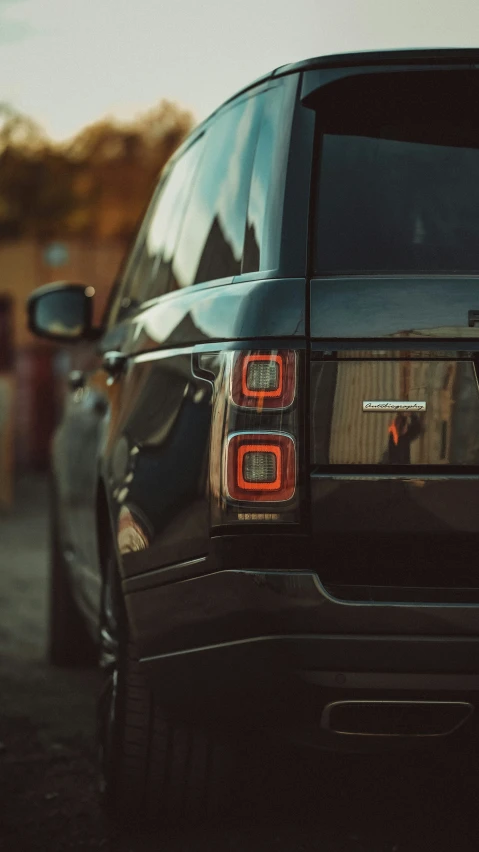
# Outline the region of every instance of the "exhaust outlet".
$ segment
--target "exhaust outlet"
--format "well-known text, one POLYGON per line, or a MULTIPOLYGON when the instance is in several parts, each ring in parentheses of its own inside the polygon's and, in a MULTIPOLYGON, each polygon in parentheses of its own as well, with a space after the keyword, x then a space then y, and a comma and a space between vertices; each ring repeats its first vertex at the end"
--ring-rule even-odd
POLYGON ((321 727, 333 733, 347 735, 383 737, 424 737, 445 736, 452 733, 462 726, 471 716, 474 710, 473 704, 466 702, 428 701, 392 701, 370 700, 351 700, 330 703, 324 708, 321 719, 321 727))

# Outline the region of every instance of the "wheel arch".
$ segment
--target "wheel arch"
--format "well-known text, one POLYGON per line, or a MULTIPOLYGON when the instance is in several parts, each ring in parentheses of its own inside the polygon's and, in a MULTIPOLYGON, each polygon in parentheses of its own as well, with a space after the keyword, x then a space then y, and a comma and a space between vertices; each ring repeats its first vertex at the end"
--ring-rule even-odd
POLYGON ((109 549, 113 546, 116 558, 115 560, 118 571, 118 578, 120 581, 119 562, 116 535, 115 536, 107 489, 103 479, 100 477, 98 480, 96 494, 96 531, 100 573, 103 581, 106 576, 106 566, 109 553, 109 549))

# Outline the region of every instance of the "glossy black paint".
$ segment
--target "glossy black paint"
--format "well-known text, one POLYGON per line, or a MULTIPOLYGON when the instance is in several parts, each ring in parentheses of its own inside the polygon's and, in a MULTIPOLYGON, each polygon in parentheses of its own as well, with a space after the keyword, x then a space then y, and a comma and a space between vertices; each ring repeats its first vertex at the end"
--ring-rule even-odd
POLYGON ((381 466, 408 467, 413 466, 416 472, 431 473, 433 468, 444 471, 444 467, 473 471, 479 461, 476 436, 479 425, 479 395, 475 359, 457 359, 454 354, 441 353, 439 357, 427 357, 431 352, 414 353, 398 352, 402 357, 371 358, 371 352, 357 350, 352 352, 338 352, 335 359, 313 360, 311 364, 311 464, 319 467, 358 466, 362 469, 381 466), (391 412, 365 412, 362 407, 365 400, 397 400, 405 399, 425 405, 425 410, 408 415, 408 423, 404 423, 404 434, 392 436, 393 426, 398 418, 391 412))
MULTIPOLYGON (((448 608, 435 603, 401 605, 384 602, 349 602, 332 598, 318 579, 322 572, 320 564, 324 556, 307 550, 305 557, 294 571, 262 571, 257 560, 251 560, 251 569, 214 570, 208 574, 171 585, 166 583, 128 595, 127 603, 139 640, 142 657, 149 658, 231 642, 254 642, 262 637, 331 635, 338 636, 423 636, 448 637, 454 645, 453 637, 469 636, 477 639, 478 607, 473 604, 456 604, 448 608)), ((321 660, 324 668, 331 668, 326 657, 321 660)), ((440 672, 442 663, 438 659, 435 670, 440 672)), ((298 541, 297 552, 299 557, 303 549, 298 541)), ((278 544, 275 549, 278 558, 281 550, 278 544)))
POLYGON ((311 337, 316 338, 368 338, 409 337, 418 338, 425 335, 442 338, 478 338, 479 329, 469 326, 469 312, 479 301, 479 278, 470 276, 443 277, 435 276, 383 276, 341 277, 316 279, 311 282, 311 337))
MULTIPOLYGON (((371 749, 371 742, 349 738, 347 743, 321 726, 324 710, 329 703, 341 700, 420 700, 471 701, 475 706, 478 691, 477 670, 479 649, 477 606, 405 605, 349 603, 331 598, 314 572, 297 569, 293 572, 217 571, 203 577, 130 594, 126 600, 132 622, 137 621, 146 670, 159 689, 168 682, 167 707, 188 720, 204 718, 214 722, 264 728, 266 733, 321 747, 354 750, 371 749)), ((475 718, 465 732, 470 737, 475 734, 475 718)), ((389 741, 381 743, 382 748, 392 747, 389 741)))
POLYGON ((200 285, 164 296, 161 300, 147 305, 107 333, 101 342, 101 350, 119 349, 131 356, 165 348, 173 348, 227 341, 251 340, 257 338, 302 338, 306 335, 305 315, 306 282, 304 278, 243 280, 246 276, 216 286, 200 285))
POLYGON ((210 519, 207 486, 213 379, 199 376, 194 366, 201 351, 251 345, 278 346, 278 340, 302 343, 305 329, 305 280, 300 279, 241 282, 213 287, 200 286, 164 297, 106 333, 100 342, 96 369, 89 374, 86 384, 71 395, 53 445, 53 466, 58 479, 65 548, 82 605, 93 624, 99 607, 101 579, 96 537, 91 533, 98 527, 97 506, 98 487, 104 489, 109 502, 111 521, 121 554, 121 568, 123 575, 139 574, 205 555, 209 548, 210 519), (126 358, 121 372, 111 371, 109 357, 112 352, 122 352, 126 358))
POLYGON ((176 355, 153 356, 152 360, 145 360, 145 356, 130 366, 122 380, 122 389, 125 399, 115 433, 111 433, 111 451, 105 460, 106 474, 112 491, 119 532, 122 524, 122 513, 129 512, 141 528, 146 547, 144 551, 132 553, 136 561, 130 567, 130 553, 124 552, 122 562, 124 574, 149 571, 171 563, 197 557, 207 553, 209 548, 209 518, 207 492, 208 460, 212 389, 211 383, 193 375, 191 353, 184 352, 176 355))
MULTIPOLYGON (((262 190, 266 211, 258 252, 254 245, 241 272, 181 289, 173 265, 165 271, 165 290, 141 305, 130 299, 128 262, 120 275, 84 382, 73 387, 51 449, 62 547, 75 593, 93 634, 97 634, 105 541, 114 545, 129 621, 146 671, 178 713, 205 713, 281 728, 284 735, 319 743, 318 725, 327 703, 342 698, 450 698, 478 703, 479 591, 475 565, 479 537, 476 433, 479 415, 477 332, 467 324, 478 288, 476 277, 312 279, 310 224, 315 132, 313 94, 327 69, 377 68, 479 62, 479 51, 414 51, 324 58, 276 70, 258 83, 258 92, 284 85, 284 128, 276 152, 278 167, 271 198, 262 190), (224 438, 236 428, 252 430, 260 424, 269 432, 292 431, 297 443, 297 488, 280 521, 254 520, 252 506, 229 504, 223 489, 224 438), (230 374, 235 350, 294 350, 297 354, 297 393, 290 409, 280 414, 236 411, 230 400, 230 374), (360 409, 364 399, 427 400, 426 412, 400 461, 390 451, 390 418, 360 409)), ((171 168, 222 113, 223 107, 198 128, 172 159, 171 168)), ((129 260, 142 250, 141 228, 129 260)), ((244 223, 251 239, 253 216, 244 223)), ((254 85, 241 93, 254 99, 254 85)))

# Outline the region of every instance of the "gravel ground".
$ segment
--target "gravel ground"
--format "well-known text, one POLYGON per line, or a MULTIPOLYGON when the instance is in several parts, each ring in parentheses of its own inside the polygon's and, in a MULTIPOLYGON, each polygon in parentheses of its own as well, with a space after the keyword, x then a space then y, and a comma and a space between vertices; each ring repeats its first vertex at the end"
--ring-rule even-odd
POLYGON ((94 752, 94 709, 99 675, 94 671, 54 670, 44 663, 46 628, 46 529, 47 490, 44 479, 33 477, 18 484, 15 512, 0 516, 0 851, 16 852, 99 849, 121 852, 207 852, 313 852, 417 852, 426 850, 477 850, 477 804, 469 783, 474 765, 473 755, 469 760, 415 754, 374 757, 303 753, 289 749, 268 751, 249 773, 238 778, 235 806, 227 821, 170 834, 131 837, 117 834, 105 821, 97 803, 94 752))

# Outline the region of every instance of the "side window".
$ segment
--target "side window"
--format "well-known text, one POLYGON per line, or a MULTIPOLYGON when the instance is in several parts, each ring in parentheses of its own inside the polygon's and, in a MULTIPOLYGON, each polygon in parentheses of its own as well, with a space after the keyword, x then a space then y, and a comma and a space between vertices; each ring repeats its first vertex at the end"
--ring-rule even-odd
POLYGON ((282 180, 284 172, 282 135, 287 128, 287 123, 285 113, 285 87, 280 83, 266 92, 261 126, 258 137, 252 175, 247 217, 242 272, 252 272, 274 268, 277 262, 268 255, 268 224, 271 220, 271 215, 277 203, 281 203, 281 199, 276 198, 276 191, 282 180))
POLYGON ((145 241, 146 234, 149 222, 160 197, 166 185, 168 174, 162 176, 150 202, 130 249, 127 254, 111 294, 106 313, 106 327, 111 328, 121 319, 123 312, 127 311, 133 303, 132 294, 136 273, 145 241))
POLYGON ((164 294, 169 286, 172 257, 177 241, 187 202, 189 201, 193 181, 203 148, 203 137, 199 137, 174 164, 168 176, 164 189, 159 196, 149 219, 142 248, 134 275, 131 297, 133 302, 140 304, 164 294))
POLYGON ((195 172, 203 149, 203 138, 201 135, 171 167, 167 167, 148 207, 123 268, 108 311, 107 327, 112 327, 121 319, 124 312, 166 292, 169 284, 172 254, 175 246, 195 172))
POLYGON ((250 97, 222 111, 206 130, 204 154, 189 201, 172 264, 172 287, 177 288, 237 275, 241 270, 245 227, 251 176, 263 98, 260 94, 250 97))

